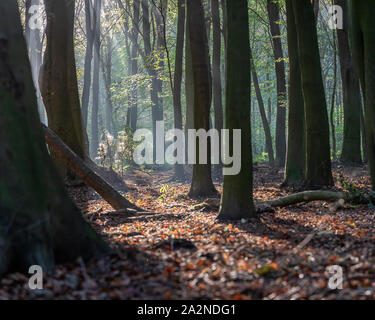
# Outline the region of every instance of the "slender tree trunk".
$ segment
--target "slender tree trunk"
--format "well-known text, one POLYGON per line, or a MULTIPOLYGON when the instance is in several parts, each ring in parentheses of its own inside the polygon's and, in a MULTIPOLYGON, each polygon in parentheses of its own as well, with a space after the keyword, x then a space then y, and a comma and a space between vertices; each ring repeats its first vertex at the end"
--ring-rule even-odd
POLYGON ((278 99, 276 121, 276 161, 278 166, 282 168, 285 164, 286 154, 286 90, 285 67, 281 39, 281 35, 279 23, 280 17, 278 4, 272 0, 267 0, 267 10, 269 18, 272 38, 276 73, 277 89, 278 99))
POLYGON ((150 92, 151 100, 152 128, 153 126, 153 144, 154 148, 153 152, 153 156, 154 162, 156 159, 156 121, 163 121, 163 114, 162 105, 160 104, 161 100, 159 97, 160 82, 158 79, 158 73, 155 67, 155 59, 153 51, 152 53, 151 40, 151 33, 150 18, 149 5, 147 1, 142 1, 141 3, 143 16, 142 20, 143 28, 144 51, 145 53, 146 67, 151 78, 151 88, 150 92))
MULTIPOLYGON (((54 0, 50 1, 45 1, 47 16, 47 43, 43 65, 41 69, 41 90, 44 102, 47 112, 49 127, 60 136, 63 141, 80 157, 84 159, 85 153, 83 128, 80 104, 79 100, 73 42, 74 6, 75 2, 70 0, 54 0)), ((62 177, 68 181, 75 180, 76 177, 52 151, 51 155, 62 177)))
POLYGON ((305 107, 306 135, 306 169, 304 183, 306 187, 315 187, 329 186, 333 185, 333 179, 331 169, 328 116, 322 76, 318 44, 317 33, 313 8, 309 0, 293 0, 293 8, 296 22, 298 43, 298 48, 301 72, 302 87, 305 107))
POLYGON ((102 68, 102 73, 103 75, 106 94, 105 125, 107 131, 116 136, 117 133, 115 129, 113 117, 112 90, 111 92, 112 78, 112 54, 113 48, 112 43, 112 39, 108 34, 106 37, 106 49, 104 53, 104 49, 102 56, 103 58, 103 63, 101 64, 102 68))
POLYGON ((99 95, 100 85, 99 81, 100 71, 100 61, 101 25, 100 19, 101 9, 101 0, 95 0, 95 14, 96 20, 94 36, 94 52, 93 75, 93 86, 92 88, 93 100, 91 118, 91 155, 94 160, 96 158, 99 145, 99 129, 98 125, 99 101, 99 95))
MULTIPOLYGON (((194 126, 196 130, 203 129, 208 131, 210 126, 209 121, 211 100, 210 89, 210 70, 208 52, 208 44, 204 16, 203 6, 201 0, 187 0, 187 17, 190 41, 190 45, 192 60, 192 64, 194 83, 194 126)), ((199 197, 208 196, 216 194, 215 188, 212 182, 211 173, 210 146, 207 147, 207 164, 195 164, 193 168, 193 174, 191 188, 189 194, 192 197, 199 197)), ((197 144, 196 153, 197 162, 199 162, 199 141, 197 144)))
MULTIPOLYGON (((211 10, 213 30, 213 37, 212 60, 212 79, 213 101, 215 120, 215 128, 220 131, 223 127, 223 114, 222 95, 221 72, 221 42, 220 19, 219 0, 211 0, 211 10)), ((221 175, 221 165, 217 165, 217 170, 221 175)), ((221 135, 218 141, 220 141, 219 146, 221 146, 221 135)), ((221 148, 219 150, 221 153, 221 148)))
POLYGON ((253 59, 251 50, 250 49, 251 65, 251 74, 252 72, 254 86, 258 102, 259 110, 261 117, 262 122, 265 135, 266 145, 266 151, 268 154, 269 160, 269 164, 272 168, 274 165, 274 156, 272 142, 272 138, 270 128, 268 123, 266 114, 263 100, 259 84, 258 78, 253 59))
POLYGON ((288 47, 289 57, 289 103, 288 126, 288 134, 287 155, 285 173, 285 177, 283 185, 298 185, 302 183, 304 177, 306 161, 306 152, 305 117, 304 102, 302 88, 300 63, 298 53, 298 45, 297 32, 292 0, 286 0, 287 18, 288 47))
POLYGON ((366 164, 368 162, 368 158, 367 151, 368 150, 367 145, 367 139, 365 126, 365 122, 363 112, 362 102, 360 105, 360 118, 361 136, 361 142, 363 155, 363 159, 366 164))
MULTIPOLYGON (((186 141, 185 145, 188 146, 188 141, 187 137, 188 137, 187 131, 190 129, 194 129, 194 81, 193 74, 192 57, 191 52, 189 30, 188 21, 186 21, 186 27, 185 50, 185 86, 186 108, 186 116, 185 133, 186 141)), ((186 160, 188 157, 188 148, 186 148, 186 160)))
MULTIPOLYGON (((251 94, 251 77, 249 29, 247 2, 246 0, 227 0, 227 39, 228 43, 227 52, 227 61, 226 96, 226 114, 225 127, 231 131, 235 129, 241 129, 241 170, 240 174, 234 175, 225 175, 223 189, 219 218, 224 219, 238 220, 244 218, 256 217, 256 214, 253 203, 252 170, 252 157, 250 116, 251 94)), ((230 140, 232 147, 234 142, 230 140)))
MULTIPOLYGON (((173 92, 174 118, 174 125, 175 129, 183 130, 182 112, 181 95, 182 77, 183 71, 183 56, 184 48, 185 26, 185 11, 185 0, 178 0, 178 21, 177 32, 176 47, 175 66, 173 92)), ((175 166, 174 179, 179 180, 185 180, 184 165, 176 163, 175 166)))
POLYGON ((86 48, 84 68, 84 79, 82 97, 82 113, 84 125, 85 129, 87 127, 88 115, 89 103, 91 84, 91 67, 93 55, 93 48, 96 19, 93 6, 91 0, 85 0, 85 6, 86 28, 86 48))
POLYGON ((365 0, 359 1, 350 1, 351 22, 352 30, 352 41, 353 55, 357 68, 362 87, 362 91, 364 96, 364 106, 367 149, 367 154, 369 163, 372 188, 375 189, 375 102, 375 76, 375 65, 373 57, 375 56, 375 9, 373 1, 365 0))
POLYGON ((340 63, 343 95, 344 113, 344 132, 342 152, 340 160, 346 164, 356 164, 361 163, 361 131, 360 127, 361 99, 359 79, 353 64, 351 50, 349 44, 348 16, 347 12, 348 8, 346 0, 336 0, 335 3, 343 8, 344 16, 344 29, 337 29, 338 45, 338 51, 340 63))
POLYGON ((138 41, 138 34, 139 22, 138 24, 140 13, 140 5, 139 1, 133 1, 133 28, 132 32, 133 36, 133 42, 131 52, 131 74, 133 77, 134 81, 132 84, 131 97, 130 120, 129 125, 130 123, 130 127, 134 132, 137 128, 138 114, 138 86, 137 81, 138 81, 135 77, 138 73, 138 53, 136 45, 137 44, 133 43, 138 41))
POLYGON ((331 126, 331 131, 332 147, 333 159, 336 159, 336 150, 337 152, 336 143, 335 127, 334 116, 335 100, 337 84, 337 52, 336 44, 335 33, 333 33, 333 41, 334 45, 333 50, 334 50, 333 54, 334 62, 334 69, 333 84, 331 100, 330 118, 331 126))
MULTIPOLYGON (((0 77, 0 169, 1 180, 0 185, 1 194, 0 201, 1 215, 0 228, 7 231, 0 234, 0 275, 10 272, 18 271, 27 272, 31 265, 40 265, 44 272, 51 271, 55 263, 72 262, 80 257, 86 259, 102 255, 108 251, 108 247, 103 241, 91 228, 67 194, 60 178, 48 155, 38 114, 37 103, 30 66, 27 56, 27 49, 23 34, 17 2, 12 0, 2 0, 0 4, 0 11, 3 15, 0 21, 1 44, 0 77)), ((58 0, 61 6, 58 12, 64 15, 69 7, 63 1, 58 0)), ((55 1, 49 1, 47 8, 48 12, 53 12, 55 1)))

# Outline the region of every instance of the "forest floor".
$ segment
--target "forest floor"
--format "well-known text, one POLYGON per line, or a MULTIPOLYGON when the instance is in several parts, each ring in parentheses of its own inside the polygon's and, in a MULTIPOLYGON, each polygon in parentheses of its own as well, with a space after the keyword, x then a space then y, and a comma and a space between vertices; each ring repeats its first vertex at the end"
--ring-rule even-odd
MULTIPOLYGON (((110 213, 114 210, 91 191, 81 188, 70 190, 78 205, 96 230, 116 249, 117 253, 101 260, 87 263, 79 260, 71 264, 57 266, 53 274, 46 277, 43 290, 29 290, 26 276, 18 273, 9 275, 0 281, 0 299, 319 299, 375 299, 375 212, 372 205, 345 205, 340 208, 331 203, 319 201, 277 209, 273 212, 261 213, 259 221, 244 221, 229 224, 216 221, 217 210, 209 207, 195 206, 204 200, 192 200, 187 197, 189 185, 169 182, 171 171, 151 174, 139 172, 128 176, 126 182, 131 188, 127 197, 146 210, 159 214, 129 218, 110 213), (337 264, 343 268, 343 289, 332 290, 328 288, 329 274, 326 267, 337 264)), ((279 188, 282 178, 282 172, 273 171, 265 165, 258 165, 254 174, 254 198, 261 200, 274 199, 292 192, 279 188)), ((364 167, 345 169, 345 178, 361 187, 369 187, 368 174, 364 167)), ((340 170, 336 167, 334 171, 336 181, 340 170)), ((221 185, 216 183, 217 189, 221 192, 221 185)))

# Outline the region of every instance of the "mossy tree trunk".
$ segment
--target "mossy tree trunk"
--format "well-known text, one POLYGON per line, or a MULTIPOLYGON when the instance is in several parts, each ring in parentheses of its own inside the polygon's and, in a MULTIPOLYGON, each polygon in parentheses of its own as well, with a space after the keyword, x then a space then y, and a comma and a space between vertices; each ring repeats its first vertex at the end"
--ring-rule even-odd
POLYGON ((375 189, 375 89, 375 59, 375 9, 374 2, 370 0, 358 0, 354 1, 350 1, 352 34, 352 43, 353 53, 362 87, 362 91, 364 96, 364 102, 365 124, 367 140, 367 153, 370 169, 372 188, 375 189))
MULTIPOLYGON (((226 89, 225 128, 231 132, 235 129, 241 129, 241 172, 236 175, 224 175, 223 191, 219 215, 219 219, 237 220, 243 218, 250 218, 256 216, 253 201, 253 192, 251 130, 250 124, 251 118, 250 112, 251 108, 251 75, 249 29, 248 13, 246 0, 227 0, 227 64, 226 89)), ((233 149, 233 140, 230 138, 230 149, 233 149)))
POLYGON ((77 208, 68 196, 47 151, 39 118, 30 65, 28 61, 26 44, 23 34, 17 2, 10 0, 2 0, 0 4, 0 10, 4 16, 0 21, 1 40, 0 45, 0 203, 0 274, 15 271, 27 271, 31 265, 39 265, 46 271, 51 270, 55 263, 73 261, 79 257, 88 258, 106 253, 109 248, 85 221, 77 208))
POLYGON ((301 76, 300 63, 298 55, 298 46, 297 33, 292 0, 286 0, 287 20, 288 45, 289 59, 289 94, 288 132, 287 155, 286 161, 284 185, 297 185, 302 183, 304 177, 306 160, 305 125, 305 114, 301 80, 301 76))
MULTIPOLYGON (((79 156, 84 160, 85 152, 85 148, 82 119, 78 91, 73 41, 73 32, 75 1, 67 0, 51 0, 45 2, 46 12, 48 17, 46 33, 47 43, 45 52, 44 61, 41 72, 41 90, 47 113, 49 127, 79 156)), ((75 180, 75 176, 52 151, 51 155, 62 177, 68 181, 75 180)))
MULTIPOLYGON (((211 99, 210 78, 210 69, 208 44, 202 0, 189 0, 187 3, 187 16, 192 64, 194 84, 194 126, 196 130, 203 129, 207 131, 211 128, 209 123, 211 99)), ((208 164, 199 164, 199 141, 196 145, 196 155, 197 163, 193 167, 193 176, 189 196, 194 197, 201 197, 214 195, 217 192, 213 184, 211 174, 211 160, 210 145, 208 142, 207 155, 208 164)))
POLYGON ((322 76, 316 26, 314 12, 310 0, 293 0, 293 8, 295 17, 297 33, 299 59, 300 63, 302 87, 304 100, 305 112, 306 136, 306 170, 304 180, 305 187, 310 188, 314 188, 333 185, 333 179, 331 169, 328 116, 322 76))

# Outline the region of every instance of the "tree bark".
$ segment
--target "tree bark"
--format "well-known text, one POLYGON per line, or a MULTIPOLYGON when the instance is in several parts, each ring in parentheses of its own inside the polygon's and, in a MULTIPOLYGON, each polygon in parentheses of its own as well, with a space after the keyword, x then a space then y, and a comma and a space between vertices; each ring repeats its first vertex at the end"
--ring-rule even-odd
POLYGON ((338 53, 340 62, 343 94, 344 114, 344 133, 342 151, 340 160, 345 164, 357 164, 361 163, 361 131, 360 127, 361 99, 359 79, 355 69, 349 44, 348 25, 347 0, 336 0, 335 3, 343 8, 344 16, 344 29, 337 29, 338 47, 338 53))
POLYGON ((298 55, 298 45, 297 32, 292 0, 286 0, 288 44, 289 60, 289 100, 288 129, 287 160, 286 158, 285 176, 283 185, 298 185, 302 183, 304 177, 306 161, 305 122, 305 117, 304 102, 302 88, 300 62, 298 55))
MULTIPOLYGON (((189 0, 187 3, 187 17, 190 42, 190 46, 192 61, 192 65, 194 84, 194 126, 196 130, 203 129, 207 131, 211 128, 209 122, 211 100, 210 87, 210 71, 208 51, 208 43, 205 24, 203 6, 201 0, 189 0)), ((195 164, 193 167, 193 176, 189 196, 194 197, 200 197, 215 195, 217 192, 212 182, 211 173, 211 162, 210 147, 208 143, 207 156, 208 164, 195 164)), ((197 163, 199 159, 199 143, 197 143, 196 154, 197 163)))
MULTIPOLYGON (((225 119, 227 130, 241 129, 241 170, 240 174, 234 175, 224 175, 223 191, 220 210, 218 218, 223 219, 238 220, 244 218, 256 217, 256 214, 253 203, 253 192, 251 132, 250 122, 251 116, 250 112, 251 102, 251 75, 249 29, 247 2, 246 0, 227 0, 227 59, 226 98, 225 119)), ((233 148, 233 139, 230 142, 233 148)))
POLYGON ((85 11, 86 25, 85 23, 86 31, 86 48, 84 68, 84 79, 82 97, 82 114, 84 126, 85 129, 87 127, 88 115, 89 103, 91 84, 91 67, 93 55, 93 48, 96 19, 94 12, 94 8, 93 8, 91 0, 85 0, 85 11))
POLYGON ((256 94, 260 113, 264 131, 265 135, 266 145, 266 151, 268 154, 269 160, 269 164, 272 168, 274 165, 274 155, 272 143, 272 138, 270 129, 266 114, 263 100, 259 84, 258 78, 253 59, 251 50, 250 49, 251 63, 251 72, 253 77, 253 81, 256 94))
POLYGON ((333 47, 334 53, 333 51, 334 66, 333 85, 331 99, 330 121, 331 123, 331 131, 332 147, 333 159, 336 160, 336 153, 337 149, 336 145, 335 124, 334 119, 335 99, 336 95, 337 83, 337 54, 335 34, 333 31, 333 47))
POLYGON ((353 56, 356 63, 364 97, 364 106, 367 147, 367 154, 369 163, 372 188, 375 189, 375 102, 375 80, 374 76, 375 72, 375 65, 373 57, 375 56, 375 8, 372 1, 365 0, 359 1, 350 1, 352 40, 353 56))
MULTIPOLYGON (((68 196, 61 180, 48 154, 38 114, 37 103, 30 66, 27 56, 27 49, 23 34, 17 2, 12 0, 2 0, 0 4, 0 10, 4 16, 0 20, 1 45, 0 74, 0 173, 1 177, 0 188, 0 205, 1 211, 0 228, 7 231, 1 235, 0 252, 0 275, 17 271, 27 272, 31 265, 40 265, 45 272, 52 270, 55 263, 72 262, 80 257, 87 259, 107 253, 108 247, 83 218, 78 209, 68 196)), ((47 4, 49 10, 55 4, 51 1, 47 4)), ((62 7, 60 12, 65 13, 62 7)))
POLYGON ((278 100, 277 104, 276 125, 276 162, 279 167, 284 167, 286 156, 286 97, 287 91, 286 91, 285 68, 282 46, 281 39, 281 35, 279 23, 280 17, 278 4, 272 0, 267 0, 267 10, 269 18, 272 38, 275 64, 278 100))
POLYGON ((304 181, 305 188, 314 188, 333 185, 333 179, 331 169, 328 116, 322 76, 318 44, 317 33, 313 8, 309 0, 293 0, 293 8, 296 22, 298 43, 298 49, 301 72, 302 87, 304 99, 305 111, 306 135, 306 169, 304 181))
MULTIPOLYGON (((45 5, 48 19, 46 32, 47 38, 47 43, 43 65, 41 69, 41 90, 48 117, 48 123, 51 129, 58 134, 65 143, 80 157, 84 160, 85 152, 84 136, 81 111, 78 93, 78 89, 73 41, 74 9, 75 2, 70 0, 53 0, 49 1, 45 1, 45 5)), ((62 177, 69 181, 75 180, 75 176, 61 161, 52 151, 52 157, 62 177)))
POLYGON ((99 81, 100 73, 100 60, 101 32, 101 23, 100 19, 101 11, 101 0, 95 0, 95 6, 94 6, 96 21, 94 35, 94 42, 93 46, 94 50, 93 75, 93 82, 92 91, 93 99, 91 117, 91 146, 90 150, 91 152, 91 156, 94 160, 96 158, 99 145, 99 126, 98 122, 99 104, 99 97, 100 85, 99 81))
POLYGON ((44 125, 44 133, 46 141, 50 147, 68 167, 72 169, 87 185, 91 187, 109 203, 113 208, 117 210, 129 208, 136 209, 137 207, 130 202, 119 193, 102 178, 97 174, 76 155, 54 132, 44 125))
MULTIPOLYGON (((174 116, 174 125, 175 129, 183 130, 182 112, 181 95, 182 77, 183 71, 183 58, 184 48, 185 26, 186 15, 185 14, 186 11, 185 6, 185 0, 178 0, 178 20, 176 45, 175 68, 173 86, 173 94, 174 116)), ((185 180, 184 165, 176 163, 174 170, 174 179, 182 181, 185 180)))
MULTIPOLYGON (((221 40, 220 19, 219 0, 211 0, 211 11, 213 31, 212 63, 212 89, 213 101, 215 120, 215 128, 220 131, 222 130, 223 126, 223 111, 222 94, 221 71, 221 40)), ((221 176, 221 171, 222 166, 219 163, 216 167, 221 176)), ((221 154, 221 134, 218 141, 220 141, 219 145, 220 147, 219 151, 221 154)))

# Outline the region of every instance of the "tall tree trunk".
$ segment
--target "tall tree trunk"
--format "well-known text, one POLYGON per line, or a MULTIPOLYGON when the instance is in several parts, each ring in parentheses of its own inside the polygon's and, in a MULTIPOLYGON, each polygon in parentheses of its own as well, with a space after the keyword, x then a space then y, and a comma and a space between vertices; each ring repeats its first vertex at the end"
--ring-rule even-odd
POLYGON ((84 79, 82 97, 82 115, 85 129, 87 127, 88 115, 89 103, 91 84, 91 67, 93 55, 94 31, 95 33, 96 18, 94 13, 94 9, 91 0, 85 0, 85 14, 86 26, 85 24, 86 30, 86 48, 84 68, 84 79))
POLYGON ((144 52, 145 53, 146 67, 151 78, 151 91, 150 89, 151 103, 152 124, 153 132, 153 156, 154 162, 156 159, 156 121, 163 121, 163 111, 161 103, 161 99, 159 97, 160 82, 158 79, 158 73, 155 67, 155 55, 152 50, 151 43, 151 37, 150 16, 149 5, 147 1, 142 1, 141 3, 143 16, 142 20, 143 28, 144 52))
POLYGON ((106 38, 106 48, 105 53, 102 54, 103 59, 102 68, 102 73, 103 75, 106 94, 106 106, 105 126, 107 131, 116 136, 117 133, 114 125, 113 114, 112 91, 111 92, 112 78, 112 53, 113 49, 111 36, 107 35, 106 38))
MULTIPOLYGON (((251 133, 250 121, 251 117, 250 113, 251 95, 251 77, 249 29, 247 2, 246 0, 227 0, 227 39, 228 43, 227 51, 226 106, 225 110, 226 114, 225 127, 231 131, 235 129, 241 129, 241 169, 240 174, 234 175, 225 175, 223 189, 219 218, 235 220, 246 218, 256 217, 256 214, 253 203, 253 192, 251 133)), ((232 148, 234 142, 229 140, 232 148)))
MULTIPOLYGON (((185 50, 185 86, 186 108, 186 121, 185 125, 186 147, 188 144, 188 137, 187 130, 194 129, 194 84, 193 71, 191 50, 190 43, 189 28, 187 18, 186 20, 186 27, 185 50)), ((184 148, 186 149, 186 160, 188 157, 188 148, 184 148)))
POLYGON ((100 19, 101 11, 101 0, 95 0, 95 20, 96 20, 94 36, 94 52, 93 75, 93 86, 92 88, 93 100, 91 116, 91 147, 90 149, 92 158, 95 159, 96 158, 99 145, 99 126, 98 122, 99 104, 99 97, 100 85, 99 81, 100 73, 100 61, 101 25, 100 19))
MULTIPOLYGON (((185 0, 178 0, 178 20, 176 46, 175 66, 173 92, 174 118, 174 125, 175 129, 183 130, 182 112, 181 95, 182 77, 183 71, 183 58, 184 48, 185 26, 186 15, 185 14, 185 0)), ((183 164, 176 163, 175 166, 174 179, 179 180, 185 180, 184 168, 183 164)))
POLYGON ((292 0, 286 0, 287 20, 288 45, 289 59, 289 102, 288 125, 288 134, 287 155, 284 180, 283 185, 298 185, 303 182, 306 160, 306 152, 305 117, 304 102, 302 88, 300 62, 298 54, 298 45, 297 32, 292 0))
MULTIPOLYGON (((215 129, 220 131, 223 127, 223 114, 222 95, 221 72, 221 40, 220 19, 219 0, 211 0, 211 10, 213 30, 213 37, 212 60, 212 81, 213 83, 212 87, 213 101, 215 120, 215 129)), ((221 173, 221 165, 218 165, 217 168, 218 172, 221 173)), ((220 147, 219 151, 221 152, 221 134, 219 140, 220 141, 219 145, 220 147)))
POLYGON ((367 154, 369 163, 372 188, 375 189, 375 102, 375 76, 375 65, 374 61, 375 51, 375 9, 373 1, 367 0, 350 1, 351 10, 352 42, 353 56, 356 63, 364 97, 364 104, 365 122, 367 146, 367 154))
POLYGON ((276 161, 278 166, 282 168, 285 164, 286 152, 286 91, 285 68, 281 39, 281 35, 279 23, 280 17, 278 4, 273 0, 267 0, 267 10, 269 18, 272 38, 276 73, 277 91, 278 99, 276 121, 276 161))
MULTIPOLYGON (((192 64, 194 83, 194 126, 196 130, 203 129, 207 131, 211 128, 209 122, 211 100, 210 89, 210 71, 208 51, 208 43, 205 25, 203 5, 201 0, 187 0, 187 17, 190 41, 190 45, 192 60, 192 64)), ((210 146, 207 147, 207 156, 208 164, 195 164, 193 168, 193 174, 191 188, 189 194, 192 197, 201 197, 216 194, 215 188, 212 182, 211 173, 211 163, 210 146)), ((199 162, 199 144, 202 142, 197 143, 196 154, 197 163, 199 162)))
POLYGON ((349 164, 356 164, 361 163, 361 133, 360 129, 361 97, 359 79, 355 69, 349 44, 348 25, 348 8, 346 0, 336 0, 335 3, 343 8, 344 16, 344 29, 337 29, 338 45, 338 52, 340 62, 343 94, 344 114, 344 133, 342 151, 340 160, 344 163, 349 164))
POLYGON ((300 63, 302 87, 304 99, 305 111, 306 135, 306 169, 304 183, 305 187, 320 187, 333 185, 333 179, 331 169, 328 116, 322 76, 316 27, 314 13, 310 0, 293 0, 293 8, 296 22, 298 43, 298 50, 300 63))
POLYGON ((331 127, 332 150, 333 155, 333 159, 336 159, 336 150, 337 152, 336 143, 335 127, 334 116, 335 100, 337 84, 337 53, 335 33, 333 32, 333 47, 334 53, 333 51, 334 64, 333 62, 334 68, 333 83, 331 101, 330 117, 331 127))
MULTIPOLYGON (((45 1, 46 12, 48 17, 46 33, 47 37, 47 43, 43 65, 41 69, 41 90, 47 113, 49 126, 77 155, 83 159, 85 155, 83 127, 78 91, 73 41, 74 9, 75 2, 70 0, 52 0, 50 1, 45 1)), ((75 180, 76 176, 65 165, 52 151, 51 155, 62 177, 68 181, 75 180)))
POLYGON ((270 129, 266 114, 263 100, 260 88, 257 74, 251 50, 248 51, 250 51, 251 63, 251 71, 253 78, 254 87, 255 89, 258 102, 259 110, 265 135, 266 145, 266 151, 268 154, 269 160, 269 164, 272 168, 274 165, 274 156, 272 142, 272 138, 270 129))
MULTIPOLYGON (((27 49, 23 34, 17 2, 12 0, 2 0, 0 4, 0 10, 4 16, 0 20, 0 31, 2 39, 0 46, 1 55, 0 64, 0 191, 0 203, 1 213, 0 228, 8 231, 0 234, 0 275, 10 272, 18 271, 27 272, 31 265, 40 265, 45 272, 53 270, 55 262, 71 262, 80 257, 87 259, 108 252, 108 247, 86 222, 73 202, 69 198, 48 154, 39 118, 35 93, 30 65, 27 56, 27 49)), ((66 13, 68 7, 64 1, 57 0, 61 7, 56 6, 60 14, 66 13)), ((48 12, 54 12, 55 1, 49 1, 47 5, 48 12)))
POLYGON ((138 81, 135 77, 138 73, 138 53, 137 48, 135 42, 138 42, 138 36, 140 9, 140 5, 139 1, 134 1, 133 4, 133 20, 132 18, 133 26, 132 32, 133 36, 133 42, 131 52, 131 74, 134 80, 132 84, 131 95, 130 121, 130 127, 134 132, 137 128, 138 114, 138 81))

